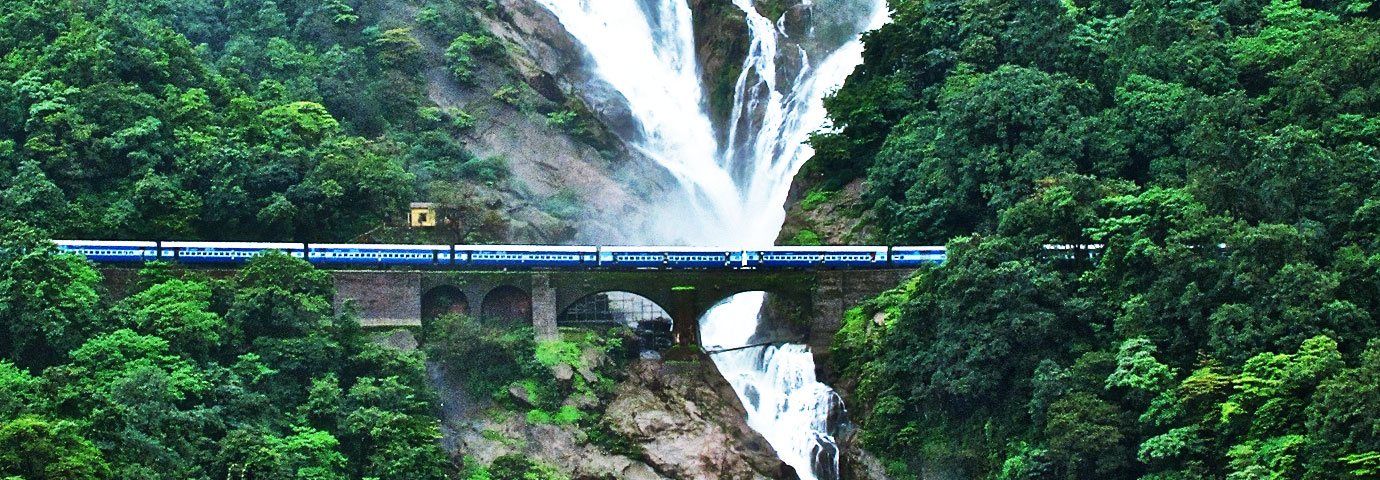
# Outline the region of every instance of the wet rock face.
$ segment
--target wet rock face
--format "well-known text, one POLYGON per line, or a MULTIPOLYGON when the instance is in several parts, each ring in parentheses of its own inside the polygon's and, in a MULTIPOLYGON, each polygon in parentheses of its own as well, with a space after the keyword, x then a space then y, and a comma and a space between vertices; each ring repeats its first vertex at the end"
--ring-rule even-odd
POLYGON ((733 100, 735 84, 748 51, 750 39, 745 16, 730 0, 689 0, 694 26, 697 59, 702 69, 702 80, 709 103, 710 116, 718 132, 726 132, 733 100))
POLYGON ((589 58, 580 42, 565 30, 557 17, 533 0, 498 0, 495 21, 488 26, 496 35, 508 42, 520 46, 528 54, 527 58, 517 59, 514 65, 529 85, 546 98, 559 102, 570 92, 579 96, 581 101, 610 129, 626 141, 638 131, 625 97, 610 85, 589 73, 589 58))
POLYGON ((840 474, 840 480, 889 480, 885 472, 885 467, 879 459, 859 446, 856 441, 848 440, 841 445, 840 474))
POLYGON ((795 478, 794 472, 780 461, 766 440, 745 424, 745 412, 731 388, 706 357, 692 362, 663 362, 659 360, 640 360, 631 365, 630 377, 621 384, 605 415, 614 429, 642 444, 649 464, 670 477, 691 479, 746 478, 795 478))
MULTIPOLYGON (((645 462, 625 456, 610 454, 587 442, 586 433, 572 426, 530 424, 517 411, 497 416, 491 402, 482 398, 474 398, 466 394, 456 375, 450 373, 445 365, 433 363, 428 365, 428 375, 441 392, 442 444, 458 461, 473 461, 486 466, 502 455, 521 453, 545 464, 551 465, 574 479, 603 479, 610 478, 644 480, 667 479, 645 462)), ((527 393, 521 387, 508 391, 515 397, 527 398, 527 393)))
POLYGON ((497 0, 494 7, 473 12, 505 47, 501 58, 481 58, 472 84, 460 84, 445 66, 444 46, 422 29, 415 30, 430 59, 425 74, 428 96, 442 111, 462 111, 474 117, 474 125, 457 138, 479 158, 500 157, 506 160, 513 180, 478 186, 474 195, 489 209, 502 215, 509 222, 504 241, 515 243, 569 243, 612 244, 627 242, 630 234, 649 221, 645 199, 665 195, 676 181, 662 168, 625 144, 623 132, 636 130, 625 98, 608 84, 587 74, 585 50, 562 26, 558 19, 534 0, 497 0), (547 114, 558 111, 580 111, 582 118, 592 117, 579 136, 550 122, 547 114), (506 101, 493 96, 496 91, 518 89, 518 101, 506 101))

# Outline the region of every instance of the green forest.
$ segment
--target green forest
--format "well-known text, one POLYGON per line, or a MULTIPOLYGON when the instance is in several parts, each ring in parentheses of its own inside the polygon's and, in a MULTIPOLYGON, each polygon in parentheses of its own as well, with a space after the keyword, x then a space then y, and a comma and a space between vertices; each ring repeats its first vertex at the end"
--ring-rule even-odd
MULTIPOLYGON (((403 215, 408 201, 445 196, 443 190, 500 182, 509 174, 503 158, 477 158, 455 138, 477 120, 469 112, 439 108, 426 97, 425 62, 441 60, 462 87, 469 85, 481 59, 502 63, 502 50, 469 10, 483 2, 363 2, 359 11, 341 0, 227 1, 182 0, 0 1, 0 137, 0 218, 23 221, 61 238, 346 241, 377 228, 388 215, 403 215), (432 43, 445 54, 429 55, 425 48, 432 43)), ((488 218, 479 240, 499 235, 503 219, 488 218)))
MULTIPOLYGON (((486 466, 461 460, 442 448, 437 389, 427 378, 424 360, 492 339, 440 335, 426 353, 387 346, 361 327, 348 308, 337 314, 331 277, 304 261, 280 254, 258 257, 227 279, 163 264, 149 264, 123 292, 114 293, 96 265, 79 256, 59 255, 49 238, 346 241, 362 238, 415 242, 405 231, 378 232, 389 216, 405 215, 408 200, 437 199, 474 222, 448 227, 446 242, 501 239, 506 219, 467 201, 465 192, 502 183, 510 176, 503 157, 478 158, 457 138, 480 120, 468 112, 439 108, 426 97, 425 63, 440 61, 460 88, 477 88, 476 72, 504 66, 504 50, 473 15, 484 1, 407 2, 139 0, 0 1, 0 218, 0 479, 324 479, 562 478, 521 455, 505 455, 486 466)), ((522 366, 524 371, 491 368, 496 379, 525 380, 543 394, 541 406, 557 411, 565 393, 529 378, 544 369, 530 340, 482 358, 522 366)), ((535 115, 530 90, 507 85, 494 97, 535 115)), ((588 420, 579 410, 546 413, 563 421, 588 420)), ((568 111, 559 119, 576 130, 581 119, 568 111)), ((517 329, 509 337, 532 336, 531 330, 517 329)))
POLYGON ((865 35, 865 62, 826 103, 836 128, 811 139, 818 155, 805 167, 819 199, 860 178, 866 186, 859 206, 878 243, 948 245, 947 263, 922 270, 906 284, 849 312, 832 351, 863 446, 878 455, 896 478, 1097 479, 1359 479, 1380 477, 1380 127, 1380 2, 1284 0, 1163 1, 1123 0, 892 0, 893 23, 865 35))
POLYGON ((335 291, 330 276, 304 261, 280 253, 257 257, 231 278, 217 279, 155 263, 139 273, 131 295, 113 304, 106 303, 101 274, 84 258, 57 254, 43 232, 8 222, 0 236, 0 318, 6 319, 0 343, 0 479, 398 479, 440 478, 455 469, 440 445, 440 425, 433 411, 435 390, 428 381, 420 352, 407 352, 373 341, 348 312, 337 316, 331 303, 335 291))

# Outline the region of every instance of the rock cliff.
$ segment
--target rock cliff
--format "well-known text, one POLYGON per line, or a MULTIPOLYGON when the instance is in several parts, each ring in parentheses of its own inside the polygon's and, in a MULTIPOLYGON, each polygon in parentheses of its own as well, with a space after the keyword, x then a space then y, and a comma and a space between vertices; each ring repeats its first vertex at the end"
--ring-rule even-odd
POLYGON ((575 478, 684 479, 761 479, 794 478, 794 473, 777 458, 767 441, 747 426, 743 420, 745 413, 728 383, 724 381, 706 357, 690 362, 640 358, 629 365, 627 375, 604 406, 602 425, 635 443, 634 452, 615 453, 591 440, 593 426, 542 424, 496 406, 490 399, 470 398, 444 365, 432 364, 431 374, 445 400, 442 406, 444 441, 449 450, 463 454, 470 461, 486 464, 503 455, 520 453, 575 478))
POLYGON ((509 239, 512 243, 619 243, 646 216, 644 199, 659 196, 674 182, 665 171, 622 143, 617 132, 633 127, 624 98, 609 86, 585 73, 583 49, 549 12, 532 0, 499 0, 490 8, 473 12, 505 47, 497 58, 480 58, 473 84, 460 84, 444 66, 444 47, 422 33, 417 34, 431 60, 425 73, 429 98, 443 111, 462 111, 478 119, 461 139, 478 157, 504 157, 515 180, 511 185, 493 185, 476 193, 488 207, 499 211, 512 222, 509 239), (575 115, 566 125, 551 119, 557 113, 575 115))

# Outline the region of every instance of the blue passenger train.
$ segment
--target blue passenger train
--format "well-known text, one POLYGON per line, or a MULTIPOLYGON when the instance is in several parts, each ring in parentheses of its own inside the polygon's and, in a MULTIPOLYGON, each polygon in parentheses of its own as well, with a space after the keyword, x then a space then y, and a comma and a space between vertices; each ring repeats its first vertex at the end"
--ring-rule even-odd
POLYGON ((457 245, 335 244, 241 242, 118 241, 56 240, 60 250, 85 256, 97 262, 141 262, 161 260, 189 263, 228 264, 242 263, 263 251, 274 250, 324 266, 381 266, 396 265, 443 268, 498 269, 559 268, 637 269, 895 268, 911 268, 930 263, 941 263, 946 259, 943 246, 780 246, 752 249, 735 249, 704 247, 638 246, 457 245))

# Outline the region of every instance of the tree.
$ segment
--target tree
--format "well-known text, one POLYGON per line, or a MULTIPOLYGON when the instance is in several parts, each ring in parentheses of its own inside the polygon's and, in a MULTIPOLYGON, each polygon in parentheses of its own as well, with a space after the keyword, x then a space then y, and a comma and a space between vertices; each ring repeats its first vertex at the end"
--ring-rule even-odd
POLYGON ((1147 338, 1132 338, 1122 343, 1117 354, 1117 370, 1106 381, 1106 388, 1126 388, 1153 396, 1165 390, 1170 386, 1176 375, 1175 371, 1154 358, 1157 349, 1147 338))
POLYGON ((1049 418, 1045 433, 1048 437, 1052 453, 1066 461, 1066 473, 1073 478, 1093 478, 1104 475, 1124 466, 1126 460, 1120 423, 1121 412, 1114 406, 1087 392, 1076 392, 1050 405, 1049 418))
POLYGON ((252 351, 273 367, 277 375, 271 391, 274 401, 291 404, 301 403, 312 378, 328 372, 341 370, 350 345, 341 333, 358 335, 358 324, 353 319, 336 317, 332 304, 334 289, 328 274, 314 269, 307 261, 276 252, 271 252, 251 259, 236 277, 236 291, 225 316, 235 343, 241 347, 237 353, 252 351))
POLYGON ((1094 121, 1087 113, 1094 104, 1094 90, 1072 78, 1027 68, 1003 66, 987 74, 961 67, 947 80, 936 99, 937 109, 914 112, 896 126, 877 155, 877 163, 868 174, 872 186, 864 200, 875 204, 874 210, 888 237, 900 242, 937 241, 995 226, 995 213, 1013 205, 1033 192, 1038 180, 1090 168, 1088 146, 1094 121))
POLYGON ((36 480, 54 479, 73 480, 109 478, 110 469, 95 446, 80 435, 76 424, 64 421, 51 421, 35 416, 24 416, 0 424, 0 475, 36 480))
POLYGON ((386 67, 405 72, 415 72, 420 70, 421 64, 422 45, 412 34, 409 28, 397 28, 384 31, 381 37, 375 41, 375 45, 379 50, 379 60, 386 67))
POLYGON ((9 221, 24 222, 35 227, 50 231, 60 231, 65 228, 72 228, 67 224, 74 220, 69 206, 61 189, 50 181, 37 162, 30 160, 21 163, 8 187, 0 191, 0 215, 0 221, 9 221))
POLYGON ((345 456, 338 451, 339 441, 331 434, 306 427, 295 427, 291 435, 281 436, 266 432, 242 430, 231 432, 223 442, 225 460, 232 478, 275 478, 299 480, 343 480, 349 478, 345 473, 345 456))
POLYGON ((41 399, 38 392, 39 381, 9 361, 0 361, 0 419, 17 418, 21 412, 43 411, 47 407, 41 399))
POLYGON ((197 359, 205 358, 220 345, 226 333, 224 323, 219 314, 209 311, 212 292, 210 286, 205 283, 172 279, 155 284, 125 299, 118 308, 124 311, 124 323, 134 330, 168 340, 175 351, 197 359))
POLYGON ((32 368, 51 365, 66 357, 67 352, 81 344, 90 335, 109 326, 99 321, 97 315, 101 276, 85 258, 71 255, 57 255, 55 245, 43 239, 41 233, 25 225, 10 222, 0 226, 4 233, 0 233, 0 319, 5 325, 7 335, 0 342, 4 355, 22 365, 32 368))

